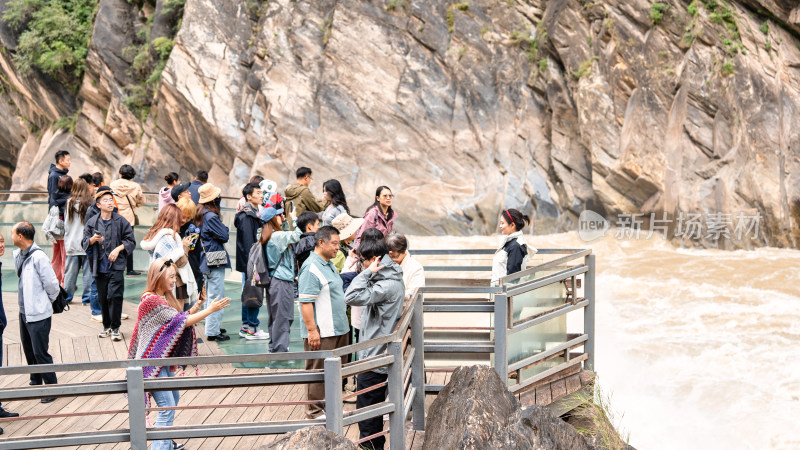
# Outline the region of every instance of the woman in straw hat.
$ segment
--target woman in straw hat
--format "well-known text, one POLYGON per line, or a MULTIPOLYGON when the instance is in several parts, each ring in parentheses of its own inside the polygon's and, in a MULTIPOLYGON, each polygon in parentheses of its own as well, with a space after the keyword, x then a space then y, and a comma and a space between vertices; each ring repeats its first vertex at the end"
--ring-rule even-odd
MULTIPOLYGON (((225 269, 231 268, 230 259, 224 245, 229 239, 229 229, 221 222, 219 205, 221 190, 209 182, 199 187, 199 206, 195 216, 195 223, 200 229, 199 240, 203 251, 200 263, 200 271, 205 275, 205 284, 209 298, 225 298, 224 283, 225 269)), ((222 310, 210 314, 205 322, 205 330, 209 341, 225 341, 231 338, 225 334, 226 330, 220 327, 222 318, 222 310)))

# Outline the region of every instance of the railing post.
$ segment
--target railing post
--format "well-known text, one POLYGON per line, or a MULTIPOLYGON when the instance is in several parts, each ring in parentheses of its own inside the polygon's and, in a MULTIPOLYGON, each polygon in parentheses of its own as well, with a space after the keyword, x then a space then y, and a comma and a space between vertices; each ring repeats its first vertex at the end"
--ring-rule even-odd
POLYGON ((326 420, 326 428, 340 435, 343 435, 343 410, 342 387, 342 366, 340 357, 334 357, 324 359, 325 408, 326 420))
POLYGON ((142 367, 131 367, 126 369, 127 388, 129 411, 130 445, 133 450, 147 450, 147 432, 146 421, 145 398, 142 367))
POLYGON ((413 314, 411 322, 411 338, 414 351, 414 355, 411 367, 412 371, 412 386, 416 389, 414 399, 412 400, 413 422, 413 426, 416 431, 424 431, 425 423, 425 383, 424 360, 424 327, 423 308, 424 294, 420 293, 415 300, 413 307, 413 314))
POLYGON ((508 346, 507 348, 508 328, 507 324, 508 318, 508 299, 507 295, 504 291, 503 293, 494 294, 494 332, 495 354, 495 369, 500 377, 504 385, 508 386, 508 346))
POLYGON ((405 450, 405 437, 404 396, 402 347, 402 341, 393 341, 388 344, 388 354, 393 357, 393 361, 388 370, 388 380, 389 399, 394 405, 394 412, 390 413, 390 450, 405 450))
POLYGON ((585 262, 589 270, 585 273, 584 296, 589 303, 584 312, 584 332, 589 336, 584 346, 585 352, 589 355, 585 363, 585 369, 595 371, 595 366, 594 362, 595 350, 595 274, 595 255, 591 254, 585 257, 585 262))

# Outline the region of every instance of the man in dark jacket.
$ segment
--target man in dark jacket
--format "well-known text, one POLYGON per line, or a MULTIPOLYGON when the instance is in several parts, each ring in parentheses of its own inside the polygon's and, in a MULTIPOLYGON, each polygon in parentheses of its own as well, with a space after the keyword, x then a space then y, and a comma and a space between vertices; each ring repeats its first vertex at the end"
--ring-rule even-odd
MULTIPOLYGON (((2 336, 7 324, 7 320, 2 301, 2 264, 0 261, 0 366, 2 366, 2 359, 3 343, 2 336)), ((19 417, 19 413, 11 413, 2 408, 0 403, 0 418, 19 417)), ((0 233, 0 257, 4 256, 5 248, 5 242, 3 237, 0 233)), ((0 427, 0 435, 3 434, 3 429, 0 427)))
POLYGON ((199 190, 200 187, 208 182, 208 172, 204 170, 199 170, 196 174, 195 179, 191 183, 188 188, 188 189, 191 194, 191 198, 193 202, 198 206, 200 197, 199 190))
POLYGON ((314 249, 316 245, 315 233, 319 228, 319 216, 313 212, 309 211, 304 211, 297 219, 296 224, 303 232, 299 241, 294 247, 294 250, 298 273, 303 264, 310 254, 314 249))
POLYGON ((114 211, 114 201, 111 189, 101 187, 95 195, 96 205, 101 212, 86 220, 82 242, 82 247, 87 253, 91 270, 96 282, 101 309, 104 329, 98 336, 102 338, 111 336, 114 341, 123 340, 119 328, 121 324, 124 287, 124 274, 127 264, 127 255, 132 253, 136 245, 132 227, 126 219, 114 211))
MULTIPOLYGON (((236 247, 236 270, 242 272, 243 287, 247 281, 246 276, 249 253, 251 248, 258 240, 258 234, 262 224, 258 214, 258 208, 263 198, 262 190, 257 183, 249 183, 241 190, 246 202, 242 210, 235 215, 234 225, 237 230, 236 247)), ((258 328, 259 322, 258 317, 259 307, 246 307, 242 304, 242 326, 238 336, 251 340, 269 339, 269 334, 258 328)))
POLYGON ((49 170, 47 186, 48 196, 48 209, 55 205, 56 205, 55 197, 58 192, 58 187, 57 187, 60 177, 67 174, 71 164, 70 153, 62 149, 55 154, 55 159, 56 163, 51 165, 49 170))

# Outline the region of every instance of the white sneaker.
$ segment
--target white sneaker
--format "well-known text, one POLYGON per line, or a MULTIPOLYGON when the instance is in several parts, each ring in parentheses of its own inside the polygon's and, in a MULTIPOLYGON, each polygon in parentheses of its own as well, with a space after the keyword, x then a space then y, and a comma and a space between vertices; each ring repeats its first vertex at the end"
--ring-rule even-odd
POLYGON ((244 337, 248 340, 264 340, 269 339, 269 334, 266 332, 260 329, 256 329, 255 333, 248 331, 244 337))
POLYGON ((91 315, 91 320, 93 321, 102 323, 102 314, 97 314, 99 315, 91 315))
POLYGON ((125 320, 129 318, 129 315, 125 314, 126 313, 122 313, 121 316, 121 320, 125 320))

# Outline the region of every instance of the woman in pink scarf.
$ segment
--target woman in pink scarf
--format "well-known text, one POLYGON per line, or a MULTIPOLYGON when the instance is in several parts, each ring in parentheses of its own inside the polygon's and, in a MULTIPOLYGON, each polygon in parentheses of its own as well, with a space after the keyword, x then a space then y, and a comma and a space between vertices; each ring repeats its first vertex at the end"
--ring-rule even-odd
MULTIPOLYGON (((200 308, 206 297, 204 291, 195 305, 187 311, 183 312, 183 302, 175 298, 173 291, 177 279, 176 269, 171 261, 163 258, 158 258, 151 265, 148 272, 147 285, 138 308, 137 320, 130 343, 128 359, 138 359, 198 356, 194 325, 213 312, 219 311, 228 306, 230 298, 216 299, 205 309, 200 308)), ((146 398, 149 405, 151 395, 159 407, 177 406, 179 397, 178 391, 148 392, 146 398)), ((178 366, 159 366, 157 367, 143 367, 144 378, 169 377, 174 376, 178 366)), ((164 410, 159 412, 154 426, 172 426, 175 410, 164 410)), ((182 447, 169 440, 154 441, 151 448, 155 450, 170 450, 182 447)))

